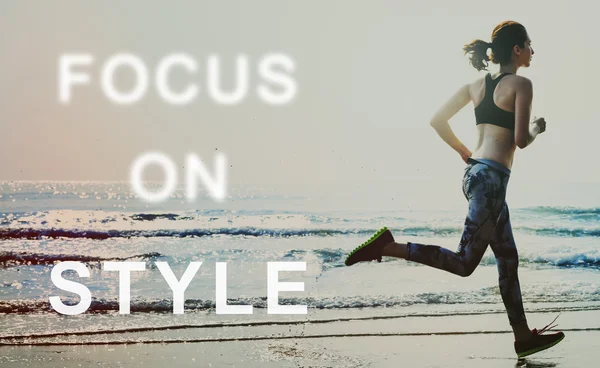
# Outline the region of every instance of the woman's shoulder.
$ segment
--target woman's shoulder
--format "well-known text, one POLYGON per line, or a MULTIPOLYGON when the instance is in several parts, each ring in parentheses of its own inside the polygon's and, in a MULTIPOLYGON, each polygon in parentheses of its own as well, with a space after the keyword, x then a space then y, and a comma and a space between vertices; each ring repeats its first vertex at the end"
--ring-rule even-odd
POLYGON ((487 72, 486 75, 478 78, 470 83, 467 84, 469 89, 470 94, 472 99, 476 96, 482 93, 483 90, 485 85, 485 80, 487 77, 487 72))
POLYGON ((523 86, 532 85, 532 81, 529 78, 515 74, 507 74, 504 79, 519 86, 523 86))
MULTIPOLYGON (((515 94, 518 91, 532 91, 532 83, 530 79, 516 74, 509 74, 504 76, 502 81, 501 81, 503 93, 515 94)), ((467 84, 470 96, 473 101, 481 99, 484 94, 486 82, 486 79, 490 78, 495 79, 499 74, 495 75, 489 72, 484 75, 467 84)))
POLYGON ((532 82, 529 78, 521 76, 514 74, 505 76, 508 77, 507 81, 515 92, 519 91, 523 92, 532 93, 533 87, 532 82))
MULTIPOLYGON (((523 89, 528 90, 532 90, 532 82, 529 78, 515 74, 506 74, 502 79, 501 83, 503 90, 507 88, 514 91, 523 89)), ((472 84, 475 88, 482 87, 486 78, 488 78, 488 74, 492 79, 496 79, 500 74, 496 74, 486 73, 486 76, 476 79, 472 84)))

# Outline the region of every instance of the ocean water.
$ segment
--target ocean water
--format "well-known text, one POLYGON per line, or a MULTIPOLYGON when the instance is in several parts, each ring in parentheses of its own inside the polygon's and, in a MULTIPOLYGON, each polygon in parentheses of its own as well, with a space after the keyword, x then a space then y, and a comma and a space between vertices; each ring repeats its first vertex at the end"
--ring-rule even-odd
MULTIPOLYGON (((414 263, 392 259, 347 267, 343 264, 346 254, 383 226, 390 228, 397 240, 434 244, 456 249, 462 228, 464 208, 445 207, 431 210, 431 204, 402 206, 411 196, 378 206, 374 197, 364 209, 360 209, 360 198, 321 196, 284 195, 255 188, 234 191, 224 203, 218 204, 206 198, 193 203, 186 202, 181 190, 161 205, 150 205, 139 200, 131 192, 127 183, 1 182, 0 192, 0 343, 22 343, 37 335, 36 341, 65 341, 76 336, 76 341, 94 341, 95 332, 109 330, 128 331, 178 328, 182 326, 228 323, 241 328, 246 324, 291 321, 425 314, 503 313, 494 258, 489 248, 474 275, 464 278, 414 263), (90 270, 90 278, 79 278, 75 273, 65 272, 63 277, 86 285, 92 293, 92 305, 86 313, 75 316, 60 315, 50 307, 49 296, 58 295, 67 304, 78 303, 78 296, 54 287, 50 276, 53 265, 62 261, 83 261, 90 270), (271 315, 267 308, 267 262, 304 261, 308 268, 303 272, 281 272, 280 281, 304 282, 304 292, 280 292, 280 305, 308 305, 308 315, 271 315), (192 260, 203 263, 185 293, 185 315, 172 314, 172 292, 155 265, 156 261, 167 262, 179 278, 192 260), (131 315, 119 315, 119 292, 118 273, 102 270, 103 261, 145 261, 146 271, 131 273, 131 315), (219 315, 215 313, 215 262, 227 262, 227 296, 229 304, 254 305, 253 315, 219 315)), ((580 309, 600 309, 600 206, 586 206, 565 204, 564 195, 557 199, 547 196, 536 204, 511 209, 511 216, 520 257, 520 278, 526 311, 554 311, 580 309)), ((600 186, 586 186, 588 191, 595 192, 600 186)))

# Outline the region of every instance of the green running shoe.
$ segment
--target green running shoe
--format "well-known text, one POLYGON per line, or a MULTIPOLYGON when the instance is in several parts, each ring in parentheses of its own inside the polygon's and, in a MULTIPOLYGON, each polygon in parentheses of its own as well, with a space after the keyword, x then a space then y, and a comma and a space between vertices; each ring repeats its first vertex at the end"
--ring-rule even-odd
POLYGON ((358 262, 378 260, 376 261, 381 262, 383 248, 388 244, 395 241, 392 234, 386 227, 384 227, 378 231, 370 238, 352 251, 347 257, 345 261, 345 266, 350 266, 358 262))
POLYGON ((514 346, 519 359, 549 348, 557 344, 564 339, 565 336, 563 332, 558 332, 551 334, 543 335, 544 332, 550 330, 557 325, 549 326, 556 320, 557 316, 554 321, 540 330, 534 329, 532 330, 533 336, 529 340, 523 341, 515 341, 514 346))

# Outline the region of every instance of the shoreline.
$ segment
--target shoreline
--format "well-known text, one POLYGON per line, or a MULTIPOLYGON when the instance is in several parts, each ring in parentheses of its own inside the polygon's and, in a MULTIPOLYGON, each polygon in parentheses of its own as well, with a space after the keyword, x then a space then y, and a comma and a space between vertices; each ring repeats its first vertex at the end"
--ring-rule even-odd
MULTIPOLYGON (((39 342, 53 345, 33 346, 37 339, 16 339, 13 346, 0 346, 0 365, 10 367, 44 366, 70 367, 98 365, 107 366, 137 366, 162 367, 173 362, 180 366, 309 367, 381 367, 405 365, 412 367, 492 367, 521 366, 513 349, 513 339, 504 314, 484 314, 476 315, 425 317, 408 316, 395 318, 336 321, 325 323, 285 323, 238 327, 191 328, 183 330, 169 330, 116 333, 90 336, 57 336, 39 342)), ((565 340, 552 348, 528 357, 524 366, 543 367, 596 367, 600 358, 600 310, 562 312, 558 321, 566 335, 565 340)), ((548 312, 538 313, 528 313, 529 327, 539 327, 550 317, 548 312)))

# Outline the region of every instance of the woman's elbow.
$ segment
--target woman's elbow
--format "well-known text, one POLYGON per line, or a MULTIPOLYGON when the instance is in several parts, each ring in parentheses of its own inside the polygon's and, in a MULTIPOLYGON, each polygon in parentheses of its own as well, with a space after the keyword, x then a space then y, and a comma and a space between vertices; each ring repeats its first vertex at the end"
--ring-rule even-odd
POLYGON ((443 124, 443 121, 439 119, 432 119, 429 124, 430 124, 431 127, 436 128, 443 124))
POLYGON ((528 146, 528 141, 525 137, 519 136, 518 135, 515 139, 515 142, 518 148, 523 149, 528 146))

